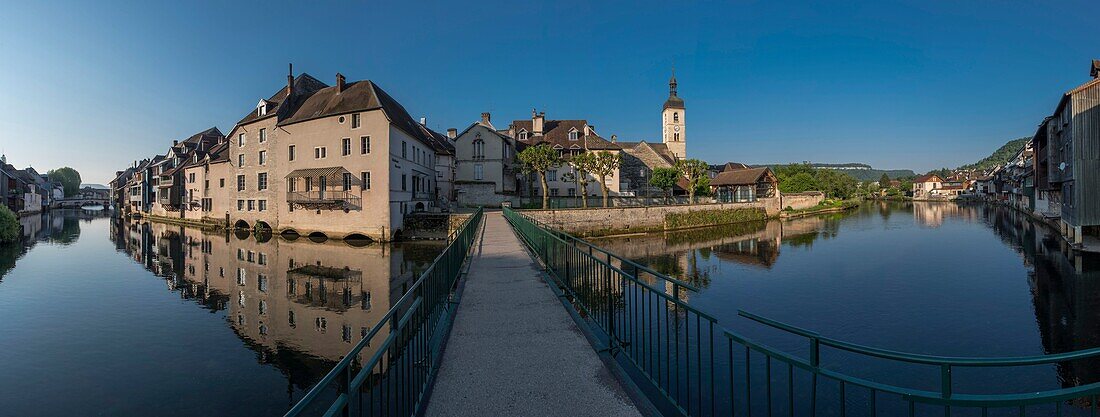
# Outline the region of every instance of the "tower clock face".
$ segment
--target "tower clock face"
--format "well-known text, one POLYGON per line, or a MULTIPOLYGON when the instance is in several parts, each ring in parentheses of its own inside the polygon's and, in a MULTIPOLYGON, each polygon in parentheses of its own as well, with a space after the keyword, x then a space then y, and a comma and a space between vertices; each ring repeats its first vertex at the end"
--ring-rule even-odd
POLYGON ((674 126, 674 130, 675 132, 679 132, 680 130, 680 126, 674 126))

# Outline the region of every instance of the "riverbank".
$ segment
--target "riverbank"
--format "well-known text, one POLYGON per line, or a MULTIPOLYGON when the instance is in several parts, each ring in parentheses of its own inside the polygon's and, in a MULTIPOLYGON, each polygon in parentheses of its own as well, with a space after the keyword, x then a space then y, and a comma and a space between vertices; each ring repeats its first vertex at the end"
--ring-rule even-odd
POLYGON ((841 212, 856 208, 861 204, 860 200, 851 199, 849 200, 827 200, 820 203, 816 206, 798 210, 785 210, 777 216, 781 219, 790 219, 814 215, 841 212))

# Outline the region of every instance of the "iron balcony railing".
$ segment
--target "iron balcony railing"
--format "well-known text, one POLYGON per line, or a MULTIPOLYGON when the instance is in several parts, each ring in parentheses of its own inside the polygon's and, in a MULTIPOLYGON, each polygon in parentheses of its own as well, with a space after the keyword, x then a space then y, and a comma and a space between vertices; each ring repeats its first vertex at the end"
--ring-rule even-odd
MULTIPOLYGON (((505 217, 544 266, 558 288, 617 361, 660 412, 672 415, 711 416, 766 416, 925 415, 1003 415, 1097 415, 1097 402, 1100 398, 1100 382, 1040 391, 982 394, 957 392, 956 370, 967 368, 1008 368, 1060 364, 1100 358, 1100 348, 1040 356, 997 358, 965 358, 904 353, 842 341, 742 311, 738 315, 763 329, 776 329, 804 340, 806 355, 797 355, 766 344, 720 325, 716 318, 692 306, 678 281, 543 225, 521 213, 505 207, 505 217), (902 386, 841 370, 848 363, 872 363, 880 369, 892 369, 889 363, 925 367, 939 376, 934 380, 917 381, 911 386, 902 386)), ((984 377, 985 387, 994 386, 992 377, 984 377)))
POLYGON ((354 207, 361 207, 361 197, 357 192, 341 190, 316 190, 287 192, 287 203, 306 205, 342 205, 354 207))
POLYGON ((392 307, 329 373, 322 378, 285 416, 289 417, 310 415, 337 416, 407 416, 419 413, 425 404, 425 394, 439 368, 443 338, 450 328, 456 304, 455 291, 457 283, 474 243, 478 228, 483 218, 483 210, 479 209, 449 236, 450 243, 392 307))

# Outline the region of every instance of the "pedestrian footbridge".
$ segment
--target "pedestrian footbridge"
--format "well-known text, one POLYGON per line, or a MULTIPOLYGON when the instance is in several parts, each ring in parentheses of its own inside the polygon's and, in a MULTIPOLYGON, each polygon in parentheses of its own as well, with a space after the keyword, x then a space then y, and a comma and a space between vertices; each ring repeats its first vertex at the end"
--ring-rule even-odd
POLYGON ((450 245, 342 361, 290 410, 286 416, 320 415, 327 416, 423 415, 432 416, 584 416, 685 415, 696 416, 1095 415, 1100 382, 1045 390, 1002 392, 1001 380, 956 376, 995 369, 1002 379, 1017 368, 1094 361, 1100 356, 1100 349, 1030 357, 950 357, 898 352, 843 341, 743 311, 736 318, 761 331, 773 332, 791 340, 780 349, 737 331, 686 301, 698 290, 692 284, 667 276, 543 224, 507 207, 501 212, 476 212, 450 238, 450 245), (901 385, 846 370, 849 362, 876 363, 907 366, 928 378, 915 386, 901 385))

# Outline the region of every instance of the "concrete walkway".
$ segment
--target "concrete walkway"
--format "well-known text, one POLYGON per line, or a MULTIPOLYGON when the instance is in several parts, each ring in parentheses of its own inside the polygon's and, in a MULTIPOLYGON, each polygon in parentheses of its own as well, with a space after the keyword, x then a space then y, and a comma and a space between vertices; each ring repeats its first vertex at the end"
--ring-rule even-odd
POLYGON ((442 358, 442 363, 426 412, 427 416, 635 416, 641 414, 605 366, 560 302, 541 277, 538 268, 500 212, 486 213, 482 245, 475 252, 450 337, 442 358))

